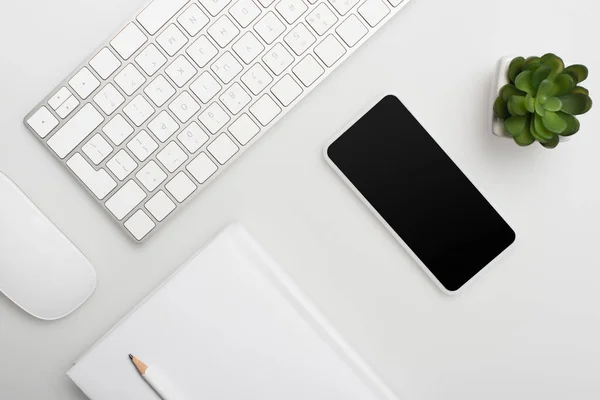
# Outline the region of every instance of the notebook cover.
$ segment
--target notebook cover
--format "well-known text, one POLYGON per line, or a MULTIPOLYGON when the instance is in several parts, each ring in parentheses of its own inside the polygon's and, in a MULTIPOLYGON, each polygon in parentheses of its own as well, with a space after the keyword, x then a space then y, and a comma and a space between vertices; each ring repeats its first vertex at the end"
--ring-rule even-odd
POLYGON ((137 373, 127 357, 129 353, 135 354, 149 365, 158 367, 168 375, 173 384, 186 399, 336 400, 398 400, 365 363, 343 340, 307 300, 273 260, 238 223, 229 226, 186 263, 100 340, 68 371, 68 375, 88 397, 94 400, 156 400, 157 396, 137 373))

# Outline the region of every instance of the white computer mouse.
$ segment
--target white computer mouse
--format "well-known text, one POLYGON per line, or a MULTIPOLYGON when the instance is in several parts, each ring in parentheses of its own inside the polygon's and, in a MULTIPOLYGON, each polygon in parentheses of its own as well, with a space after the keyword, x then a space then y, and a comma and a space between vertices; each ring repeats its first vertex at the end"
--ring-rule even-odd
POLYGON ((96 273, 88 260, 27 197, 7 176, 0 172, 0 291, 22 309, 37 318, 47 320, 55 320, 66 316, 79 307, 93 292, 96 286, 96 273))

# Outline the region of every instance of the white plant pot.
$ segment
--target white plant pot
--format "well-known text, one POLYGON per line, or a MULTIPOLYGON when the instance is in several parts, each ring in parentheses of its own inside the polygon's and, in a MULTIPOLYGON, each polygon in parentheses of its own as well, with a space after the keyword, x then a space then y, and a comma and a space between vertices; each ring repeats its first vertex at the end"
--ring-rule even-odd
MULTIPOLYGON (((490 126, 491 132, 498 137, 508 138, 512 139, 511 135, 505 130, 503 120, 496 117, 493 111, 493 106, 501 88, 510 82, 508 76, 508 70, 511 62, 516 56, 505 56, 498 61, 496 71, 492 83, 490 98, 490 104, 489 108, 491 125, 490 126)), ((566 142, 571 138, 567 137, 559 136, 559 142, 566 142)))

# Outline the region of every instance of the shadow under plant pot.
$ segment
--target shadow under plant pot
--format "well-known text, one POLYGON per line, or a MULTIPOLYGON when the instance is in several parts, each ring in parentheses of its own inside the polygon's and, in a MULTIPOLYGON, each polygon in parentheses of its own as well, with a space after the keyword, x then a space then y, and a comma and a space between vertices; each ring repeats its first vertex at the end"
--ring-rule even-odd
POLYGON ((588 112, 593 105, 588 90, 577 85, 588 77, 588 69, 582 65, 575 65, 565 68, 563 60, 553 54, 547 54, 542 57, 503 57, 498 63, 496 73, 492 83, 490 112, 491 130, 496 136, 513 139, 519 146, 528 146, 536 141, 546 148, 554 148, 561 142, 568 140, 570 136, 578 132, 581 125, 575 116, 588 112))

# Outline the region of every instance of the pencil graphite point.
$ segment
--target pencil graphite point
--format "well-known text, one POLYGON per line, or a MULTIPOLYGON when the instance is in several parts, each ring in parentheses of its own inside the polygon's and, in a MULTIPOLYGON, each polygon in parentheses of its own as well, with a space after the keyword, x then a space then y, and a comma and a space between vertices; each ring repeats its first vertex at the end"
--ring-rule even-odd
POLYGON ((129 357, 132 361, 134 357, 132 354, 129 354, 129 357))

